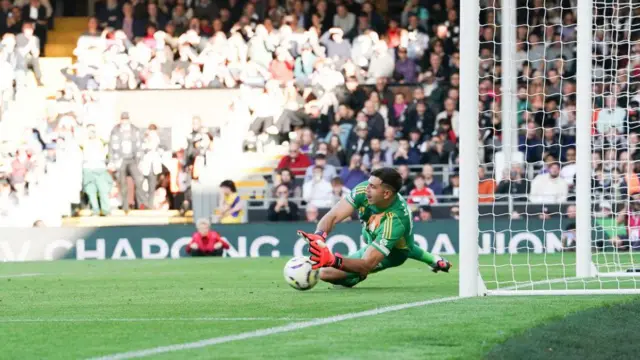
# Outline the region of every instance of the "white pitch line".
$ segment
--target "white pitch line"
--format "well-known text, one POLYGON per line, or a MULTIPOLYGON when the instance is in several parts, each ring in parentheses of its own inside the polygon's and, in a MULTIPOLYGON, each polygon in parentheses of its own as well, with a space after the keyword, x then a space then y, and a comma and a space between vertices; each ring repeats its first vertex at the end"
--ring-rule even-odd
POLYGON ((0 275, 0 278, 11 278, 28 277, 32 277, 45 275, 42 273, 20 273, 18 274, 10 274, 0 275))
MULTIPOLYGON (((530 282, 523 282, 512 286, 504 287, 497 289, 498 290, 532 290, 535 286, 540 285, 550 285, 564 282, 571 283, 575 283, 581 278, 575 277, 571 277, 567 278, 560 278, 543 280, 530 282)), ((544 290, 546 289, 541 289, 544 290)))
POLYGON ((218 337, 187 343, 177 344, 108 355, 91 359, 92 360, 116 360, 137 358, 166 353, 201 348, 230 342, 262 337, 304 329, 353 319, 372 316, 418 307, 434 304, 454 301, 460 299, 459 297, 442 298, 389 306, 370 310, 339 315, 330 317, 314 319, 308 321, 296 322, 281 326, 267 328, 231 335, 218 337))
POLYGON ((183 322, 196 321, 205 322, 209 321, 213 322, 256 321, 292 321, 313 320, 311 319, 300 318, 282 317, 231 317, 227 318, 221 317, 201 317, 199 318, 94 318, 53 318, 49 319, 45 318, 23 319, 0 319, 0 323, 30 323, 67 322, 71 323, 78 322, 164 322, 176 322, 185 321, 183 322))

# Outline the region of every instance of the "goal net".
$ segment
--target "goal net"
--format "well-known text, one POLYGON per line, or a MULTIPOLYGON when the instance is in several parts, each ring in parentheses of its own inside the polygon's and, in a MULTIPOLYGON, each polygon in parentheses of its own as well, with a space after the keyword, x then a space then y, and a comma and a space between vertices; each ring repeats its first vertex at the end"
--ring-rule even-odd
POLYGON ((466 104, 461 109, 461 118, 478 118, 478 127, 470 126, 460 138, 461 192, 460 215, 461 273, 460 294, 465 295, 640 293, 640 150, 640 104, 640 2, 632 0, 527 0, 506 1, 482 0, 478 4, 461 2, 461 54, 479 53, 478 58, 464 57, 461 64, 461 103, 466 104))

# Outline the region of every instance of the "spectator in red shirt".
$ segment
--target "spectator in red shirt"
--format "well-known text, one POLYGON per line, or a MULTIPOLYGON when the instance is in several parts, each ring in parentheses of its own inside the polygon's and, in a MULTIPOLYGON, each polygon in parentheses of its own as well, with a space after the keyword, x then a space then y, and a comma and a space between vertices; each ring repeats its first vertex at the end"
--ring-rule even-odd
POLYGON ((192 256, 222 256, 225 249, 229 249, 229 244, 221 238, 220 234, 210 229, 210 222, 206 219, 200 219, 197 223, 197 231, 192 235, 192 239, 185 251, 192 256))
POLYGON ((311 165, 311 161, 307 155, 301 153, 299 144, 295 142, 291 142, 289 149, 289 154, 284 156, 280 161, 277 167, 279 169, 290 168, 295 176, 303 176, 305 173, 307 168, 311 165))
POLYGON ((271 63, 269 69, 273 79, 278 81, 283 84, 294 79, 294 75, 293 71, 294 67, 294 60, 288 50, 282 47, 276 48, 276 57, 271 63))
POLYGON ((437 203, 437 200, 434 192, 430 188, 426 186, 424 175, 420 174, 415 177, 414 182, 414 188, 409 194, 408 203, 412 204, 423 205, 431 205, 437 203))

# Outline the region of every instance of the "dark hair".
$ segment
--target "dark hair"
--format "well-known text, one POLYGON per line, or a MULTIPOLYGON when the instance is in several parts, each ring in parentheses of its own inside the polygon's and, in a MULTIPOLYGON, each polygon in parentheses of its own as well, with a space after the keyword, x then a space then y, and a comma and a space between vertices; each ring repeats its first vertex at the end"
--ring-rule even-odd
POLYGON ((237 192, 237 190, 235 184, 232 180, 225 180, 220 183, 220 187, 224 187, 229 188, 233 193, 237 192))
POLYGON ((393 168, 386 167, 384 168, 378 169, 371 172, 371 176, 377 177, 381 180, 383 185, 386 185, 392 189, 394 193, 398 193, 402 187, 403 182, 401 176, 398 171, 393 168))
POLYGON ((288 172, 291 177, 293 175, 291 169, 287 168, 283 168, 279 170, 279 175, 282 175, 282 173, 287 172, 288 172))

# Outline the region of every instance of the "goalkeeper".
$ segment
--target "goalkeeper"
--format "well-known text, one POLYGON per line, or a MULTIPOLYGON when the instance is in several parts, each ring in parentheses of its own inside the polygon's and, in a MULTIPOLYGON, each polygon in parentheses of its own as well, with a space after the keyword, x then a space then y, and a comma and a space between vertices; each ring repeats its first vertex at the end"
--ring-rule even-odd
POLYGON ((402 183, 401 175, 393 168, 382 168, 372 172, 369 180, 358 185, 321 219, 314 234, 298 231, 299 235, 305 238, 308 242, 314 269, 323 268, 320 274, 320 279, 333 284, 351 287, 366 279, 368 274, 402 265, 409 258, 429 264, 434 272, 442 271, 448 272, 452 264, 441 257, 433 255, 423 250, 414 243, 411 212, 406 201, 398 192, 402 183), (324 245, 327 234, 340 222, 352 215, 355 208, 358 212, 359 217, 363 225, 362 234, 367 245, 358 251, 345 257, 338 253, 333 253, 324 245))

